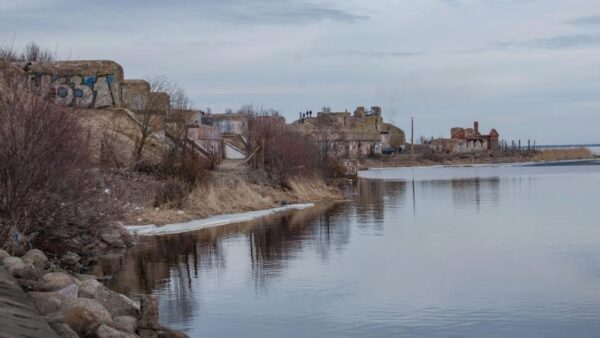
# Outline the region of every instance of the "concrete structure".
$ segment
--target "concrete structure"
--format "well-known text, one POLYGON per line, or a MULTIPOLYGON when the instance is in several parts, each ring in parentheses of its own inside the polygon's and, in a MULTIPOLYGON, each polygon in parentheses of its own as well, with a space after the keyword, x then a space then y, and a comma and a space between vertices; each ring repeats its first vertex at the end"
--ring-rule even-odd
POLYGON ((431 141, 431 149, 436 152, 449 153, 463 153, 487 151, 497 149, 499 145, 499 134, 494 128, 487 134, 481 134, 479 130, 479 123, 475 120, 473 128, 466 128, 456 127, 451 129, 451 139, 435 139, 431 141))
POLYGON ((237 134, 241 135, 247 133, 248 123, 248 115, 240 113, 234 114, 205 114, 201 119, 201 124, 213 126, 219 128, 223 134, 237 134))
POLYGON ((215 156, 218 158, 223 158, 224 154, 223 143, 223 136, 220 129, 216 127, 198 124, 191 124, 187 126, 187 134, 188 138, 196 144, 204 149, 213 156, 215 156))
POLYGON ((128 109, 135 111, 141 110, 145 109, 148 105, 150 101, 151 90, 151 86, 147 81, 143 80, 124 80, 122 87, 123 106, 128 109))
POLYGON ((73 107, 91 109, 95 108, 122 107, 122 86, 124 79, 123 69, 120 65, 112 61, 101 60, 99 61, 72 61, 50 62, 32 62, 20 64, 27 73, 30 87, 32 91, 36 92, 58 104, 73 107))
POLYGON ((383 121, 380 107, 372 107, 370 111, 366 111, 364 107, 357 107, 353 115, 347 112, 319 112, 316 118, 304 118, 297 121, 292 124, 298 131, 306 135, 319 144, 322 150, 327 152, 330 156, 341 157, 360 157, 380 154, 383 148, 388 147, 403 148, 405 141, 404 131, 383 121))
POLYGON ((0 337, 58 338, 59 337, 51 328, 48 323, 43 317, 39 315, 33 304, 14 277, 6 271, 4 267, 0 266, 0 337))

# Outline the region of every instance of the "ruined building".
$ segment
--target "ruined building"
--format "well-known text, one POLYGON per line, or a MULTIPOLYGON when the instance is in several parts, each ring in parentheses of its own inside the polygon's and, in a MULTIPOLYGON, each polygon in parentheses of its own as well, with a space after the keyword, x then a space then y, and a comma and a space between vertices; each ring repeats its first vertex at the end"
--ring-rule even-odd
POLYGON ((223 136, 223 144, 224 158, 229 159, 245 159, 250 153, 250 146, 248 142, 249 123, 252 121, 269 119, 270 123, 285 125, 286 121, 282 116, 260 115, 250 115, 246 113, 225 113, 223 114, 205 114, 201 116, 201 124, 219 129, 223 136))
POLYGON ((488 151, 497 149, 499 144, 499 134, 494 128, 487 134, 481 134, 479 130, 479 123, 475 120, 473 128, 466 128, 456 127, 451 129, 451 139, 434 139, 431 143, 431 149, 436 152, 449 153, 462 153, 488 151))
MULTIPOLYGON (((117 62, 105 60, 87 61, 27 62, 8 63, 4 62, 0 64, 0 75, 5 74, 23 84, 26 89, 43 97, 56 104, 80 109, 91 114, 87 119, 88 123, 97 125, 98 130, 100 122, 104 127, 114 125, 118 120, 120 134, 135 139, 136 129, 144 123, 151 124, 153 142, 157 149, 176 140, 174 127, 178 121, 173 120, 173 116, 182 116, 191 112, 178 112, 174 114, 171 110, 170 96, 163 92, 153 92, 149 83, 144 80, 133 80, 125 79, 123 69, 117 62)), ((188 135, 198 153, 207 156, 222 154, 220 130, 216 127, 204 126, 192 126, 188 135)))
POLYGON ((302 118, 292 124, 298 131, 308 136, 331 156, 342 157, 357 157, 381 154, 382 149, 392 147, 399 150, 404 148, 405 136, 402 130, 388 123, 384 123, 381 107, 372 107, 370 111, 366 111, 364 107, 357 107, 353 115, 347 112, 319 112, 316 117, 302 118))

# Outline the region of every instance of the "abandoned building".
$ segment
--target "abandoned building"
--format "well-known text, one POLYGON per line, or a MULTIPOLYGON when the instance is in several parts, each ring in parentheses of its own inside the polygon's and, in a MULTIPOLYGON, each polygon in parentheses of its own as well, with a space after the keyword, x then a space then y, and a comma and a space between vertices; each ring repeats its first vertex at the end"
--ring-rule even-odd
POLYGON ((344 157, 357 157, 382 154, 382 149, 392 147, 398 150, 403 149, 405 144, 405 136, 402 130, 389 123, 384 123, 381 107, 372 107, 369 112, 363 107, 357 107, 353 114, 346 112, 319 112, 316 117, 302 118, 292 124, 298 131, 310 137, 314 142, 318 143, 323 151, 327 152, 329 156, 344 157))
POLYGON ((497 149, 499 144, 499 134, 494 128, 487 134, 481 134, 479 130, 479 123, 475 120, 473 128, 466 128, 456 127, 451 129, 451 138, 449 139, 440 138, 431 141, 431 148, 434 152, 447 153, 463 153, 487 151, 497 149))

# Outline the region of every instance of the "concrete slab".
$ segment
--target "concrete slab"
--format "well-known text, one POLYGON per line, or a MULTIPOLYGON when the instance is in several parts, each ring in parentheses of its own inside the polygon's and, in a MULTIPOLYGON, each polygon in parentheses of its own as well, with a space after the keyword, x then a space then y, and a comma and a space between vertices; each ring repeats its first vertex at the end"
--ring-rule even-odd
POLYGON ((4 268, 0 266, 0 338, 30 337, 35 338, 58 338, 58 336, 50 327, 46 320, 37 313, 34 306, 17 282, 4 268))

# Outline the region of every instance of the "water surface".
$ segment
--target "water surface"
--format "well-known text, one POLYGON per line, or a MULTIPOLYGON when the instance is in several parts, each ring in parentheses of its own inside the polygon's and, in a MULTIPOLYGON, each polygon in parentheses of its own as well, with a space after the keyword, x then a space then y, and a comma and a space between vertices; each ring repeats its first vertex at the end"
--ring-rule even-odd
POLYGON ((600 166, 588 164, 573 166, 515 166, 390 169, 367 171, 353 190, 355 201, 331 206, 324 206, 260 220, 190 233, 153 238, 121 260, 117 277, 109 282, 110 287, 132 295, 151 292, 160 296, 161 322, 198 337, 600 337, 600 166))

